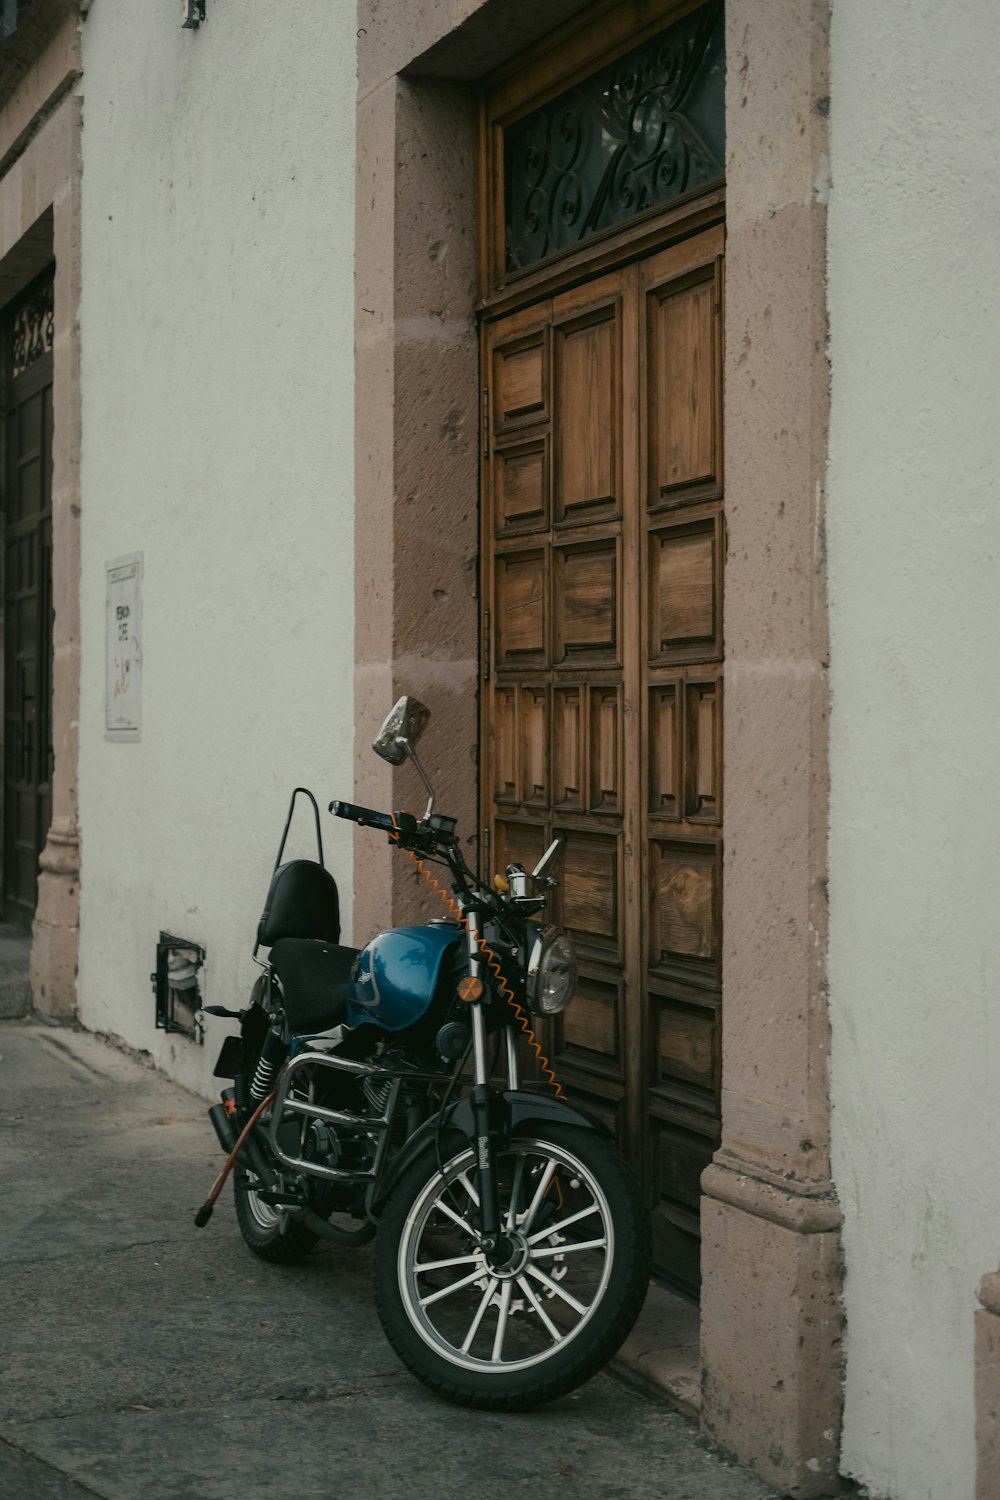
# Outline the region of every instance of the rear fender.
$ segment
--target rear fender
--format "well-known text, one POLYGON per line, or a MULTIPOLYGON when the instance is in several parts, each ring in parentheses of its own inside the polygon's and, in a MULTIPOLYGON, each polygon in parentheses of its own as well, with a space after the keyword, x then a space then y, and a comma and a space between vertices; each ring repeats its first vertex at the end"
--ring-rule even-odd
MULTIPOLYGON (((495 1148, 503 1149, 513 1137, 530 1134, 532 1125, 559 1123, 594 1130, 605 1136, 610 1135, 603 1123, 553 1096, 523 1091, 507 1091, 494 1094, 495 1108, 493 1135, 495 1148)), ((374 1217, 380 1216, 390 1192, 416 1159, 432 1144, 439 1130, 444 1134, 451 1129, 459 1131, 472 1146, 477 1135, 470 1098, 465 1098, 450 1106, 444 1117, 436 1115, 421 1125, 407 1141, 376 1184, 368 1209, 374 1217)))

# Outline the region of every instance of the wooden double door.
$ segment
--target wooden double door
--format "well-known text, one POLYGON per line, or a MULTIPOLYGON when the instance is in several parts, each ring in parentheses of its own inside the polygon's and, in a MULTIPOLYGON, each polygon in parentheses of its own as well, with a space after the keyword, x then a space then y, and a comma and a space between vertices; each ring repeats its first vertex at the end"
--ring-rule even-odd
POLYGON ((4 689, 3 916, 29 926, 36 909, 39 861, 51 823, 52 743, 52 438, 53 434, 52 279, 50 274, 14 312, 7 314, 2 345, 7 363, 4 384, 6 403, 4 442, 4 552, 3 575, 4 635, 3 667, 4 689))
POLYGON ((641 1174, 653 1215, 657 1267, 689 1287, 698 1283, 700 1175, 719 1141, 721 1064, 722 730, 722 597, 724 550, 721 399, 723 229, 720 225, 641 260, 483 324, 484 412, 482 535, 485 624, 481 776, 484 826, 493 869, 517 860, 530 867, 554 835, 566 841, 559 886, 550 913, 575 939, 582 973, 577 997, 548 1035, 554 1063, 571 1096, 607 1121, 641 1174))

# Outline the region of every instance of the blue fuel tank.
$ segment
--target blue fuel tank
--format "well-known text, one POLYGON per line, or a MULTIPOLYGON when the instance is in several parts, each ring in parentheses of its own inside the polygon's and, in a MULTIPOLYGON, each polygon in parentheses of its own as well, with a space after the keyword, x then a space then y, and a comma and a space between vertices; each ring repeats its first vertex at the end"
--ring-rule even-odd
POLYGON ((347 997, 347 1023, 353 1027, 368 1021, 389 1032, 405 1030, 422 1019, 431 1005, 447 950, 458 941, 461 930, 456 923, 436 923, 428 925, 398 928, 378 933, 358 955, 347 997))

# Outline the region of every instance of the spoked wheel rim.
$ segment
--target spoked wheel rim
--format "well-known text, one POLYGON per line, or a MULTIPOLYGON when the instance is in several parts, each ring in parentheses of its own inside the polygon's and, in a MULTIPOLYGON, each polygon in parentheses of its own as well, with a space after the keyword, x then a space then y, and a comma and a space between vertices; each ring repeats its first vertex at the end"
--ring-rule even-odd
POLYGON ((600 1307, 612 1273, 615 1251, 614 1232, 607 1199, 592 1171, 569 1149, 540 1139, 515 1140, 497 1159, 503 1226, 512 1251, 503 1267, 490 1262, 481 1246, 477 1225, 478 1198, 472 1150, 464 1150, 428 1181, 410 1209, 398 1247, 397 1272, 404 1309, 413 1327, 431 1349, 457 1367, 482 1374, 504 1375, 537 1367, 563 1351, 578 1338, 600 1307))
POLYGON ((245 1197, 251 1216, 258 1228, 264 1232, 269 1232, 280 1226, 279 1213, 273 1206, 260 1200, 255 1186, 259 1180, 251 1173, 246 1171, 244 1179, 245 1197))

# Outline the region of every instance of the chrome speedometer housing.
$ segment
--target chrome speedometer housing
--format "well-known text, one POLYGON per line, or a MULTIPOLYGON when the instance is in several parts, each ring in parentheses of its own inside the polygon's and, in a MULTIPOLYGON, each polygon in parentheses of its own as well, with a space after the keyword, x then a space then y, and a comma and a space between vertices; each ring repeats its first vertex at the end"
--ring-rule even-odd
POLYGON ((571 939, 560 927, 548 925, 539 930, 530 954, 527 975, 527 996, 530 1007, 537 1014, 548 1016, 558 1014, 567 1006, 575 991, 578 978, 578 970, 575 949, 571 939))

